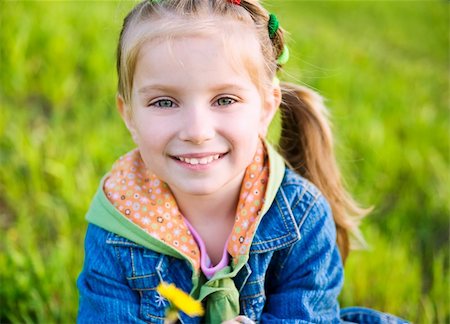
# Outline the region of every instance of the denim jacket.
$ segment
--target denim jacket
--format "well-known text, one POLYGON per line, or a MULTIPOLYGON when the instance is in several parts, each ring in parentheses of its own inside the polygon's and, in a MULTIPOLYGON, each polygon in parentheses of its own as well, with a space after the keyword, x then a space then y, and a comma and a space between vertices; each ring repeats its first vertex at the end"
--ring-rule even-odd
MULTIPOLYGON (((86 217, 90 223, 85 242, 85 265, 78 281, 80 296, 79 322, 163 322, 168 302, 159 295, 155 288, 161 281, 172 283, 206 304, 205 318, 190 318, 182 312, 179 319, 183 323, 207 322, 218 323, 242 314, 256 321, 277 322, 288 320, 299 322, 337 322, 339 315, 337 297, 342 285, 342 266, 336 243, 335 227, 329 206, 318 190, 310 183, 290 170, 286 170, 284 159, 267 143, 269 175, 260 216, 255 223, 256 229, 250 239, 251 245, 245 254, 233 257, 232 262, 209 279, 192 263, 192 259, 166 243, 126 217, 107 198, 104 189, 107 182, 102 181, 86 217)), ((141 174, 135 174, 136 166, 141 164, 140 156, 133 153, 124 157, 128 164, 122 164, 118 172, 114 171, 103 180, 109 179, 114 174, 118 174, 120 186, 124 186, 129 176, 141 178, 141 174)), ((146 198, 147 190, 136 192, 128 190, 126 194, 135 199, 146 198)), ((137 188, 133 181, 132 188, 137 188)))
MULTIPOLYGON (((232 280, 239 292, 240 313, 257 322, 270 323, 339 323, 339 307, 337 299, 343 284, 343 266, 336 242, 335 224, 327 201, 314 185, 287 168, 270 208, 261 219, 251 245, 248 261, 232 280)), ((89 223, 85 241, 85 264, 77 282, 80 294, 78 323, 163 323, 167 301, 160 297, 155 288, 162 281, 173 283, 188 293, 192 288, 192 270, 186 260, 158 253, 128 239, 89 223)), ((180 323, 202 323, 202 318, 191 318, 181 312, 180 323)))

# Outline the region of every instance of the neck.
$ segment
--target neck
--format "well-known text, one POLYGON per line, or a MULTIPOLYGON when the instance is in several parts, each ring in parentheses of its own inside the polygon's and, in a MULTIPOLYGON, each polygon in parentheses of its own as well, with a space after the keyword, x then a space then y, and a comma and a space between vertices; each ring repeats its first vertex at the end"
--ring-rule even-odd
POLYGON ((207 227, 213 224, 217 224, 232 220, 234 220, 240 193, 242 178, 241 181, 229 184, 227 188, 223 188, 218 192, 206 195, 193 195, 185 194, 172 190, 178 206, 181 212, 195 228, 202 227, 207 227))
POLYGON ((244 172, 242 176, 229 183, 215 192, 205 195, 196 195, 179 192, 175 188, 171 188, 179 209, 184 216, 194 228, 204 243, 209 257, 215 266, 222 258, 224 252, 224 248, 234 225, 237 206, 244 172))

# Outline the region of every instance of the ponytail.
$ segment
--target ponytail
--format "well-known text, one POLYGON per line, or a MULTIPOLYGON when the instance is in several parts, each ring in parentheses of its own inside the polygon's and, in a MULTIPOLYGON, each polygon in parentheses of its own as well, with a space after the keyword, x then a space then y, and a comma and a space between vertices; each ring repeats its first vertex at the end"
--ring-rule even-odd
POLYGON ((279 150, 291 168, 317 186, 321 191, 330 204, 337 229, 337 242, 343 261, 347 258, 350 248, 349 232, 362 243, 364 242, 358 228, 360 219, 371 210, 360 208, 343 186, 340 172, 334 154, 331 128, 328 121, 328 115, 322 99, 318 94, 307 88, 288 83, 281 83, 282 97, 281 109, 282 127, 281 138, 279 142, 279 150))

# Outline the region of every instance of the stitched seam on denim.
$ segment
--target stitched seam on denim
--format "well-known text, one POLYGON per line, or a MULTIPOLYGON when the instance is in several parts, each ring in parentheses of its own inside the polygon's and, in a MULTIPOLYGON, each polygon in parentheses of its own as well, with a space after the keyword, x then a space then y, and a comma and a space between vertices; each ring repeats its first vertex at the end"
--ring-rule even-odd
MULTIPOLYGON (((254 243, 253 245, 258 245, 267 243, 279 240, 290 236, 290 234, 286 234, 288 235, 285 235, 275 238, 268 240, 263 241, 254 243)), ((265 250, 260 250, 263 251, 265 250)))
POLYGON ((113 245, 126 246, 139 247, 143 247, 135 243, 131 242, 122 241, 111 239, 107 239, 106 242, 106 244, 113 245))
POLYGON ((301 201, 303 200, 304 196, 308 191, 309 193, 309 191, 306 186, 303 185, 302 187, 302 191, 300 193, 298 198, 296 202, 292 207, 292 210, 294 210, 300 202, 301 201))
POLYGON ((293 207, 292 205, 292 210, 294 210, 298 205, 304 199, 306 194, 308 194, 313 197, 314 197, 313 193, 308 187, 309 185, 308 183, 308 186, 303 186, 302 191, 297 199, 297 200, 294 205, 293 207))
MULTIPOLYGON (((294 240, 292 240, 277 246, 277 249, 283 249, 285 247, 292 245, 292 244, 294 240)), ((254 250, 251 252, 255 253, 266 252, 271 250, 273 249, 263 249, 261 250, 254 250)))
POLYGON ((257 284, 263 282, 264 282, 264 277, 260 277, 262 278, 256 280, 250 281, 247 282, 246 285, 249 284, 257 284))
MULTIPOLYGON (((283 188, 280 188, 280 191, 282 195, 284 202, 288 208, 289 215, 294 223, 294 224, 296 223, 296 219, 294 213, 293 215, 293 210, 289 205, 289 203, 284 191, 283 188)), ((297 234, 300 239, 301 239, 300 227, 296 228, 297 234)))
POLYGON ((157 275, 155 274, 151 274, 147 275, 135 276, 127 277, 128 280, 130 280, 142 279, 154 277, 157 275))
MULTIPOLYGON (((287 207, 288 212, 291 219, 295 219, 295 218, 292 212, 292 209, 290 208, 288 200, 284 191, 283 188, 280 188, 280 192, 283 199, 283 201, 287 207)), ((281 213, 284 223, 286 228, 288 228, 287 224, 286 223, 285 218, 283 213, 281 213)), ((281 212, 281 208, 278 203, 278 200, 277 202, 277 206, 279 206, 280 212, 281 212)))
MULTIPOLYGON (((247 262, 241 270, 246 269, 248 271, 245 276, 246 277, 242 278, 241 286, 239 288, 239 292, 240 294, 242 290, 246 284, 247 281, 251 274, 251 269, 247 262)), ((236 288, 238 288, 237 285, 236 288)))
POLYGON ((131 246, 129 249, 131 262, 132 270, 132 275, 133 277, 137 275, 136 274, 134 258, 133 248, 131 246))
MULTIPOLYGON (((289 232, 288 234, 274 238, 272 239, 259 242, 256 242, 251 245, 255 246, 260 245, 279 240, 283 239, 287 237, 291 236, 289 232)), ((286 223, 283 211, 280 205, 276 199, 276 201, 277 207, 279 211, 284 224, 286 229, 288 228, 287 224, 286 223)), ((265 251, 268 249, 263 249, 261 250, 252 251, 254 252, 259 251, 257 252, 265 251)), ((282 189, 280 187, 280 190, 284 197, 284 195, 282 189)), ((286 203, 286 199, 284 199, 285 201, 286 203)))
POLYGON ((302 184, 305 182, 302 178, 302 180, 289 180, 285 182, 283 182, 283 186, 299 186, 297 185, 302 184))
MULTIPOLYGON (((161 254, 161 255, 156 266, 156 268, 159 280, 161 281, 165 281, 163 280, 164 272, 166 271, 163 271, 163 264, 165 260, 165 255, 161 254)), ((167 268, 166 269, 167 271, 167 268)))
POLYGON ((242 296, 239 298, 243 301, 244 301, 258 297, 262 296, 265 297, 265 296, 264 292, 262 292, 260 293, 248 296, 242 296))
POLYGON ((319 206, 317 204, 318 198, 322 196, 321 195, 319 192, 314 198, 314 199, 308 207, 304 214, 304 217, 303 217, 298 225, 299 231, 303 225, 303 224, 309 216, 311 211, 313 207, 319 208, 319 206))
POLYGON ((149 318, 162 320, 166 319, 164 317, 156 316, 152 315, 148 313, 146 313, 146 316, 151 317, 149 318))
POLYGON ((123 277, 127 277, 126 276, 121 265, 122 265, 122 260, 120 256, 119 249, 118 247, 113 247, 114 253, 116 258, 116 262, 117 262, 119 266, 119 270, 123 277))
MULTIPOLYGON (((288 200, 284 191, 283 188, 280 188, 280 192, 283 200, 286 206, 290 217, 294 224, 295 224, 295 215, 293 214, 293 210, 294 209, 290 208, 288 200)), ((282 216, 285 226, 288 230, 288 228, 284 215, 281 211, 281 208, 279 207, 280 208, 280 212, 282 216)), ((296 238, 299 237, 301 238, 301 235, 299 231, 299 228, 296 228, 297 234, 296 238)), ((295 238, 291 240, 287 243, 291 243, 295 241, 295 238)), ((289 232, 289 236, 292 236, 292 234, 293 233, 289 232)), ((278 204, 278 200, 277 203, 278 207, 279 206, 278 204)))
MULTIPOLYGON (((316 203, 318 199, 321 195, 319 192, 314 198, 314 200, 313 201, 305 212, 303 217, 298 225, 299 230, 309 215, 312 208, 317 205, 316 203)), ((279 267, 280 271, 282 271, 293 249, 294 245, 293 243, 289 248, 288 252, 287 253, 279 267)), ((311 193, 312 194, 309 190, 305 190, 304 192, 303 190, 303 194, 307 192, 311 193)), ((300 198, 297 200, 299 201, 302 199, 300 198)))
POLYGON ((156 288, 130 288, 134 291, 156 291, 156 288))

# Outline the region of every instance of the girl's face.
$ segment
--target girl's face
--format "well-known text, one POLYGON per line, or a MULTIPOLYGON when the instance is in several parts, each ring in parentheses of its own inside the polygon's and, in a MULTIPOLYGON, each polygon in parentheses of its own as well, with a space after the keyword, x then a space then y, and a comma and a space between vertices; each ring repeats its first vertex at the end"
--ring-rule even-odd
MULTIPOLYGON (((132 93, 132 107, 128 110, 120 96, 118 100, 119 109, 140 151, 141 155, 148 169, 169 185, 175 196, 229 194, 235 190, 239 190, 245 169, 250 163, 256 151, 259 136, 264 136, 279 102, 277 91, 270 91, 262 97, 245 67, 230 63, 223 44, 213 36, 202 36, 178 37, 169 41, 149 41, 142 46, 136 65, 132 93)), ((259 48, 257 42, 244 50, 259 52, 259 48)), ((261 59, 256 54, 254 59, 261 59)))

